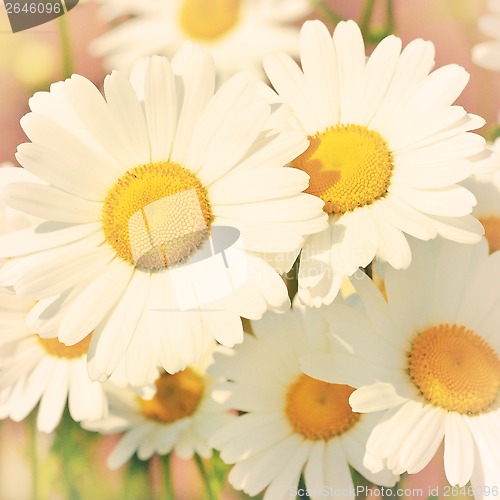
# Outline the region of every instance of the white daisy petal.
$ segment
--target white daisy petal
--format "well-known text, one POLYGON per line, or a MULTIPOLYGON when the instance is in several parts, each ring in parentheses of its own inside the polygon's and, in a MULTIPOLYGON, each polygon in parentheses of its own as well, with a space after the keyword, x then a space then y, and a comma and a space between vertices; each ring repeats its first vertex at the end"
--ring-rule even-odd
POLYGON ((101 217, 101 205, 96 202, 89 201, 76 197, 58 189, 33 183, 12 183, 4 189, 4 199, 7 204, 13 208, 39 217, 61 222, 78 223, 86 223, 98 221, 101 217))
POLYGON ((93 361, 89 365, 89 373, 92 380, 102 381, 108 378, 115 368, 124 354, 133 336, 147 297, 150 285, 150 276, 139 272, 135 272, 123 295, 99 334, 93 337, 89 353, 89 360, 93 361), (94 344, 94 337, 97 339, 94 344))
POLYGON ((168 60, 158 57, 154 57, 149 60, 147 68, 147 75, 145 79, 146 85, 144 89, 144 99, 145 111, 151 145, 151 161, 161 161, 169 158, 173 145, 177 123, 177 101, 175 93, 175 83, 173 74, 168 60))
POLYGON ((41 224, 0 236, 0 257, 11 257, 15 255, 23 255, 45 250, 82 239, 98 231, 99 227, 98 223, 71 225, 54 222, 43 222, 41 224))
POLYGON ((447 480, 452 485, 457 485, 462 487, 470 480, 474 464, 474 444, 470 433, 460 415, 454 412, 450 412, 446 417, 444 461, 447 480))
POLYGON ((40 400, 41 396, 45 391, 49 382, 50 382, 53 365, 50 359, 45 357, 40 360, 38 364, 31 372, 24 387, 22 396, 17 399, 16 403, 9 416, 15 421, 23 420, 33 409, 40 400))
POLYGON ((311 97, 320 130, 326 129, 330 124, 338 121, 339 115, 339 103, 337 99, 339 85, 336 70, 336 56, 335 49, 331 42, 331 37, 324 24, 318 21, 310 21, 305 23, 301 31, 301 61, 307 86, 311 89, 315 88, 315 93, 311 97), (304 49, 311 45, 315 46, 319 49, 315 52, 304 49))
POLYGON ((364 81, 365 61, 365 52, 362 35, 360 29, 354 21, 340 22, 333 35, 333 40, 336 51, 338 63, 339 82, 340 120, 341 123, 355 123, 362 83, 364 81))
POLYGON ((309 134, 315 131, 318 118, 316 115, 312 115, 311 110, 315 109, 311 103, 308 96, 308 89, 302 73, 292 58, 284 54, 275 53, 266 55, 263 62, 266 73, 279 94, 290 105, 305 131, 309 134))
MULTIPOLYGON (((175 162, 182 164, 186 161, 188 153, 188 147, 198 119, 212 96, 214 92, 214 71, 213 64, 208 54, 200 50, 193 50, 193 55, 188 61, 188 57, 183 58, 181 52, 177 53, 176 58, 173 62, 174 73, 177 77, 178 91, 183 97, 182 105, 179 110, 179 115, 173 147, 171 154, 171 159, 175 162), (174 68, 177 61, 177 66, 181 68, 179 72, 174 68)), ((191 51, 186 48, 186 52, 191 51)))
MULTIPOLYGON (((26 143, 17 147, 16 159, 28 170, 58 188, 75 196, 94 201, 99 201, 106 193, 107 183, 112 177, 105 171, 99 170, 99 166, 102 162, 90 152, 85 150, 77 140, 66 136, 67 132, 62 127, 56 131, 61 142, 66 140, 72 147, 68 156, 69 151, 62 147, 58 150, 44 144, 26 143)), ((39 125, 56 128, 56 125, 46 120, 42 117, 38 117, 39 125)), ((26 116, 22 125, 26 128, 26 116)))
POLYGON ((113 305, 122 295, 132 276, 132 270, 123 263, 118 260, 114 260, 101 275, 85 288, 74 302, 69 307, 61 324, 59 336, 61 341, 67 344, 71 344, 80 340, 96 327, 111 309, 113 305))
POLYGON ((71 364, 71 372, 69 384, 68 406, 71 417, 78 422, 85 419, 94 420, 105 417, 107 413, 107 404, 101 384, 90 381, 87 373, 86 360, 83 358, 71 364))
POLYGON ((291 488, 294 488, 298 482, 304 464, 308 458, 311 446, 311 442, 304 440, 291 457, 287 465, 271 482, 267 488, 263 498, 266 500, 273 500, 279 498, 281 494, 285 498, 289 496, 291 488))
POLYGON ((66 402, 68 394, 69 376, 69 372, 70 366, 68 362, 60 361, 54 365, 49 382, 40 402, 40 406, 38 411, 37 426, 40 431, 49 433, 53 431, 60 421, 66 402))
POLYGON ((325 471, 325 463, 324 463, 326 451, 326 447, 325 442, 321 440, 322 441, 317 441, 312 444, 307 462, 304 471, 304 478, 309 490, 317 492, 321 490, 323 486, 327 485, 326 480, 324 475, 325 471))
POLYGON ((128 156, 128 145, 122 129, 128 125, 122 123, 114 116, 100 92, 90 81, 79 75, 73 75, 71 78, 65 81, 66 90, 69 102, 78 115, 78 117, 97 142, 122 166, 123 171, 129 168, 136 166, 134 159, 128 156))
POLYGON ((138 427, 131 430, 125 434, 109 456, 107 462, 107 466, 111 469, 116 469, 123 465, 135 452, 138 444, 149 430, 148 426, 145 425, 138 427))
POLYGON ((361 412, 377 412, 389 408, 397 407, 405 403, 407 398, 398 394, 394 386, 390 384, 381 382, 372 385, 359 388, 350 398, 350 403, 354 411, 361 412))
POLYGON ((130 164, 138 165, 149 162, 150 158, 150 145, 148 135, 148 130, 142 107, 129 81, 122 75, 115 71, 112 74, 107 76, 104 81, 104 88, 107 104, 114 118, 122 127, 123 138, 126 142, 127 146, 127 152, 130 164))
POLYGON ((148 328, 149 324, 147 317, 148 312, 144 312, 138 323, 137 329, 131 340, 125 356, 125 363, 128 381, 132 386, 139 387, 152 383, 158 376, 158 371, 156 366, 158 363, 158 354, 153 348, 152 342, 149 337, 150 333, 148 328))
MULTIPOLYGON (((343 448, 339 442, 335 440, 331 440, 328 444, 325 452, 324 471, 326 482, 328 485, 335 489, 339 488, 348 492, 353 491, 351 475, 343 448)), ((346 498, 350 498, 347 494, 346 498)))

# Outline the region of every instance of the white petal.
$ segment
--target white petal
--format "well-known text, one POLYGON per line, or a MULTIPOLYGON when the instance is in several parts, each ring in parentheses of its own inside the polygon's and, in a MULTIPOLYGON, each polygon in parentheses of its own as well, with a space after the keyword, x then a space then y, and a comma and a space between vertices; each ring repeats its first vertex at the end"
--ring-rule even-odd
POLYGON ((117 469, 127 461, 134 453, 138 447, 140 442, 150 429, 147 425, 142 425, 132 429, 124 435, 108 457, 107 466, 111 469, 117 469))
POLYGON ((83 223, 99 221, 101 218, 102 204, 98 202, 89 201, 76 197, 58 189, 50 186, 46 186, 33 183, 14 183, 7 186, 4 191, 4 200, 11 207, 26 213, 45 219, 62 222, 83 223))
POLYGON ((99 223, 71 225, 57 222, 47 221, 38 225, 0 236, 0 257, 11 257, 19 255, 24 255, 49 249, 73 242, 82 239, 102 229, 99 223))
POLYGON ((113 71, 111 75, 106 76, 104 83, 104 89, 108 107, 115 121, 120 124, 120 138, 125 142, 129 165, 136 166, 150 162, 150 149, 147 126, 142 107, 129 81, 119 72, 113 71))
POLYGON ((339 103, 338 96, 339 86, 337 72, 337 65, 335 49, 332 38, 324 24, 318 21, 306 21, 301 30, 301 62, 309 92, 308 94, 314 107, 314 113, 318 118, 318 130, 324 130, 339 122, 339 103))
POLYGON ((398 394, 395 387, 391 384, 383 382, 379 382, 368 386, 364 386, 358 389, 350 396, 349 401, 354 412, 376 412, 399 406, 407 401, 407 397, 398 394))
POLYGON ((452 485, 456 485, 462 487, 470 480, 474 465, 475 457, 473 440, 470 432, 460 414, 453 412, 449 412, 446 418, 445 431, 445 438, 444 461, 446 475, 448 482, 452 485))
POLYGON ((144 103, 151 146, 151 161, 155 162, 160 161, 165 161, 169 159, 173 144, 176 130, 177 120, 177 100, 174 77, 169 62, 166 58, 155 56, 150 59, 147 68, 144 92, 144 103))
POLYGON ((175 76, 180 75, 176 78, 177 88, 177 94, 183 96, 171 158, 175 162, 185 166, 193 131, 200 116, 214 92, 214 64, 208 53, 186 42, 177 54, 172 63, 175 76))
POLYGON ((40 431, 50 433, 56 428, 60 421, 67 400, 69 383, 70 369, 70 365, 66 360, 58 359, 52 372, 50 380, 40 402, 37 419, 37 427, 40 431))
POLYGON ((127 287, 123 296, 98 334, 94 333, 89 350, 89 374, 92 380, 102 381, 107 379, 114 370, 124 355, 134 333, 147 299, 150 285, 150 274, 136 271, 127 287))
POLYGON ((240 317, 228 311, 209 311, 202 314, 202 321, 204 326, 211 335, 220 343, 228 347, 232 347, 236 344, 243 342, 243 332, 242 323, 240 317))
POLYGON ((130 281, 133 271, 133 267, 116 258, 104 268, 101 274, 86 287, 75 299, 67 311, 61 324, 59 335, 60 340, 66 344, 71 345, 81 340, 93 330, 119 300, 130 281))

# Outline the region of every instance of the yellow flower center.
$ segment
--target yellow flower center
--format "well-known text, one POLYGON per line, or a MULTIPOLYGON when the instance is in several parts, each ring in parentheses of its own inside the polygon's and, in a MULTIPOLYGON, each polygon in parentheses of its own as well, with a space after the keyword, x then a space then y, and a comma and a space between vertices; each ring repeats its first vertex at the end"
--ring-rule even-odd
POLYGON ((155 383, 157 391, 155 395, 151 400, 139 399, 140 408, 143 415, 150 419, 165 423, 170 423, 189 416, 195 412, 199 405, 203 395, 204 389, 204 383, 203 378, 192 370, 188 368, 173 375, 165 373, 158 378, 155 383))
POLYGON ((160 162, 152 164, 141 165, 126 172, 107 193, 103 206, 102 219, 103 230, 107 240, 121 258, 143 271, 157 271, 182 262, 206 241, 213 218, 206 190, 197 177, 188 170, 175 163, 167 162, 160 162))
POLYGON ((485 232, 485 236, 488 242, 489 246, 490 253, 500 250, 500 218, 495 216, 489 216, 487 217, 479 217, 479 220, 482 224, 484 228, 485 232))
POLYGON ((500 387, 500 361, 498 356, 482 337, 461 325, 439 324, 420 333, 413 341, 409 355, 409 374, 425 399, 431 404, 448 410, 465 414, 476 414, 487 410, 497 399, 500 387))
POLYGON ((393 158, 387 144, 380 134, 363 126, 349 124, 335 126, 309 137, 310 145, 308 149, 292 162, 292 166, 306 172, 310 177, 310 184, 306 192, 321 198, 325 202, 324 211, 330 214, 342 214, 372 203, 384 196, 388 189, 393 167, 393 158))
POLYGON ((359 418, 359 414, 353 412, 349 404, 349 397, 355 389, 346 385, 332 384, 312 378, 303 373, 290 387, 286 396, 286 406, 285 411, 287 418, 294 430, 311 440, 326 440, 344 433, 354 426, 359 418))
POLYGON ((92 332, 82 340, 74 345, 68 346, 62 343, 56 338, 41 338, 37 333, 36 336, 39 343, 47 354, 54 357, 70 359, 74 359, 87 354, 91 340, 92 332))
POLYGON ((224 35, 236 25, 240 14, 241 0, 184 0, 180 9, 179 18, 180 25, 189 38, 204 41, 212 41, 224 35))

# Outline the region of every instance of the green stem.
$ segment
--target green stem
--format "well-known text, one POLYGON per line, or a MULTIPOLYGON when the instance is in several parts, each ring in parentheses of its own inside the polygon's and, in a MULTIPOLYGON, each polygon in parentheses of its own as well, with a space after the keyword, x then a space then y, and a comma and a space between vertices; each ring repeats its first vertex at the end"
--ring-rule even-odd
POLYGON ((212 479, 207 472, 205 467, 203 461, 199 455, 195 454, 194 458, 199 471, 202 477, 205 489, 206 495, 207 500, 217 500, 217 487, 213 483, 212 479))
POLYGON ((61 45, 62 53, 62 66, 63 78, 69 78, 73 73, 74 66, 73 61, 70 38, 68 24, 67 19, 67 15, 65 14, 58 17, 58 27, 61 45))
POLYGON ((359 25, 362 32, 365 38, 368 37, 370 25, 371 20, 376 0, 366 0, 361 16, 359 25))
POLYGON ((324 16, 327 21, 333 24, 337 24, 343 20, 343 18, 335 12, 327 5, 325 4, 324 0, 316 0, 314 3, 314 7, 320 15, 324 16))
POLYGON ((394 6, 393 0, 387 0, 386 13, 386 34, 388 35, 394 32, 395 25, 394 6))
POLYGON ((36 416, 32 415, 29 421, 29 453, 31 469, 32 483, 32 496, 33 500, 37 500, 40 498, 39 493, 39 474, 38 451, 38 438, 37 429, 36 416))
POLYGON ((171 459, 171 454, 169 454, 164 456, 163 463, 163 480, 165 495, 166 500, 175 500, 175 496, 172 476, 171 459))

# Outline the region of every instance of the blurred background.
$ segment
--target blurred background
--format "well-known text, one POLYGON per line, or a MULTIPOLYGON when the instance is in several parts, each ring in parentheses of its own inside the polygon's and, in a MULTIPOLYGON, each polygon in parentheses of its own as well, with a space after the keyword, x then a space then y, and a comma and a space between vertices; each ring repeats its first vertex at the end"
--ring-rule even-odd
MULTIPOLYGON (((83 431, 66 417, 56 436, 37 434, 31 417, 28 421, 17 424, 8 420, 0 421, 0 500, 20 500, 34 498, 32 491, 37 490, 41 499, 132 499, 161 498, 161 460, 157 457, 148 464, 136 460, 114 472, 107 471, 104 460, 115 442, 115 438, 103 437, 83 431)), ((477 19, 487 11, 487 0, 394 0, 395 34, 402 38, 404 45, 417 37, 432 41, 436 47, 436 68, 451 63, 462 65, 471 75, 469 84, 457 103, 486 119, 487 125, 478 132, 487 137, 496 126, 500 100, 500 74, 485 70, 474 65, 471 60, 471 47, 487 38, 478 31, 477 19)), ((11 32, 4 4, 0 4, 0 162, 15 162, 16 147, 27 140, 19 125, 19 120, 28 110, 28 100, 35 91, 48 90, 50 83, 60 80, 64 75, 58 20, 15 34, 11 32)), ((101 88, 105 73, 101 61, 88 54, 88 43, 107 30, 108 26, 97 14, 97 6, 92 2, 81 2, 66 15, 75 72, 85 76, 101 88)), ((174 459, 174 481, 180 499, 203 498, 197 470, 193 463, 174 459)), ((430 497, 429 489, 445 483, 441 450, 437 458, 421 473, 404 479, 404 488, 423 488, 424 498, 430 497)), ((359 20, 363 0, 324 0, 326 4, 341 18, 359 20)), ((378 2, 374 14, 374 28, 384 23, 383 2, 378 2)), ((318 8, 312 18, 320 18, 333 29, 333 20, 324 9, 318 8)), ((223 498, 246 498, 228 488, 223 498)), ((417 498, 411 493, 400 498, 417 498)), ((379 498, 375 492, 368 498, 379 498)))

